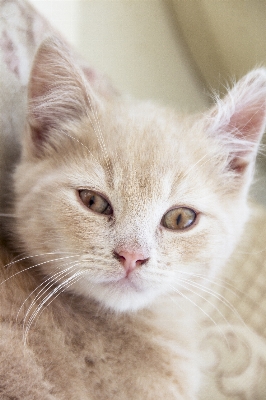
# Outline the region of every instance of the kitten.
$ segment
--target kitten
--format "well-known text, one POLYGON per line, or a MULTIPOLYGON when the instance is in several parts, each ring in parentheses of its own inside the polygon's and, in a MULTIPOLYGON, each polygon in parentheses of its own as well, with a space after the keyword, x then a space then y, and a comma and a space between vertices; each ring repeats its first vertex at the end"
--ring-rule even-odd
POLYGON ((15 217, 10 229, 12 240, 12 250, 2 246, 1 253, 1 349, 0 388, 1 398, 42 399, 197 399, 201 373, 197 364, 197 331, 194 326, 198 311, 189 301, 192 285, 203 285, 220 270, 227 261, 240 238, 248 217, 247 194, 252 178, 256 154, 266 121, 266 73, 264 69, 253 70, 207 113, 193 117, 181 117, 171 110, 160 108, 150 103, 140 103, 118 97, 107 99, 94 89, 67 48, 58 39, 47 39, 41 45, 35 57, 28 87, 28 105, 27 122, 22 141, 22 155, 14 174, 13 210, 15 217), (16 262, 13 254, 23 254, 16 262))

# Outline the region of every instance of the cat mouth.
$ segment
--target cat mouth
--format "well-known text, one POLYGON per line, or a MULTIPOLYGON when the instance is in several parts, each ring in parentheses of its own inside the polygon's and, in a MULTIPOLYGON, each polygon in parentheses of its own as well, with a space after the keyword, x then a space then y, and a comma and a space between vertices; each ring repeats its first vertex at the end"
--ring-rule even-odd
POLYGON ((123 291, 125 290, 129 290, 137 292, 141 292, 144 290, 142 289, 141 289, 140 285, 136 284, 130 276, 125 276, 115 281, 108 283, 108 287, 110 284, 113 288, 118 289, 123 291))

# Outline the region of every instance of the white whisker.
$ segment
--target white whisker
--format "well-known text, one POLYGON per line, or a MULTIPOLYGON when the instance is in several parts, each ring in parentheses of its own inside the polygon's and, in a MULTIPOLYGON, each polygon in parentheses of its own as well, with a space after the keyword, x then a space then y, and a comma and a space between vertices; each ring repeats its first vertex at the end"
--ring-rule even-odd
MULTIPOLYGON (((22 270, 15 273, 0 283, 0 285, 4 284, 5 283, 16 276, 22 273, 32 269, 38 267, 45 265, 52 262, 62 261, 67 259, 70 258, 76 257, 76 255, 72 255, 74 256, 70 256, 58 258, 52 260, 44 261, 40 263, 35 264, 22 270)), ((8 264, 6 265, 8 266, 13 264, 16 262, 12 262, 8 264)))
MULTIPOLYGON (((182 281, 191 286, 199 289, 205 293, 209 294, 224 304, 241 322, 242 323, 247 327, 244 321, 241 316, 228 300, 223 296, 220 294, 215 292, 209 288, 205 287, 204 286, 194 282, 192 282, 186 279, 182 279, 182 281)), ((201 296, 196 292, 194 293, 204 299, 207 303, 211 304, 211 305, 225 321, 227 323, 231 326, 230 324, 219 309, 219 308, 202 296, 201 296)))
POLYGON ((91 156, 94 161, 98 166, 99 167, 101 168, 101 164, 100 163, 96 158, 88 147, 78 139, 74 137, 68 133, 62 130, 61 129, 61 133, 75 141, 85 148, 91 156))
MULTIPOLYGON (((228 346, 229 346, 228 341, 226 337, 219 326, 216 322, 207 312, 191 299, 179 290, 174 287, 175 286, 169 285, 173 291, 179 294, 179 295, 187 300, 193 305, 197 308, 210 320, 218 330, 220 333, 224 338, 228 346)), ((192 293, 195 293, 191 290, 190 290, 183 286, 183 288, 187 289, 188 290, 192 293)))
POLYGON ((83 271, 79 271, 81 272, 77 272, 72 276, 68 278, 64 282, 59 284, 58 286, 54 288, 52 292, 45 297, 41 302, 40 304, 31 316, 26 324, 26 322, 23 323, 23 328, 24 332, 23 337, 24 344, 26 344, 28 334, 34 320, 37 321, 41 314, 59 295, 67 288, 79 280, 84 273, 83 271), (46 302, 50 299, 52 299, 48 303, 46 302), (44 304, 47 303, 46 305, 44 304))
POLYGON ((76 266, 74 265, 78 265, 79 264, 74 261, 71 263, 66 265, 74 264, 69 267, 65 269, 54 274, 46 279, 38 286, 34 289, 24 301, 21 306, 17 314, 17 319, 24 305, 27 301, 37 290, 43 286, 43 287, 34 298, 29 307, 24 317, 26 320, 28 313, 29 315, 30 311, 36 302, 56 283, 55 279, 61 278, 65 276, 68 272, 76 266))
POLYGON ((205 155, 201 157, 198 161, 191 166, 184 176, 183 179, 187 178, 192 171, 198 166, 202 166, 209 162, 211 160, 216 158, 216 155, 213 155, 209 157, 207 156, 210 156, 206 153, 205 155), (207 160, 205 160, 205 158, 208 157, 207 160), (206 161, 202 162, 204 160, 206 161))
POLYGON ((88 118, 89 118, 91 123, 99 144, 103 153, 104 158, 107 168, 108 173, 110 178, 112 177, 111 170, 111 166, 110 161, 106 147, 103 136, 101 127, 98 116, 97 111, 93 106, 90 97, 89 93, 87 96, 89 105, 91 110, 93 119, 94 119, 94 124, 89 114, 87 114, 88 118))
POLYGON ((185 271, 178 271, 179 273, 188 275, 191 277, 201 278, 202 279, 207 282, 211 284, 219 287, 231 293, 235 296, 239 298, 240 298, 240 295, 243 295, 243 292, 242 292, 236 288, 235 287, 233 284, 224 279, 217 277, 211 279, 206 277, 206 275, 197 273, 192 273, 185 271), (222 283, 217 283, 217 282, 221 282, 222 283))
MULTIPOLYGON (((14 258, 14 260, 9 263, 5 265, 4 264, 4 268, 6 268, 10 267, 10 266, 20 262, 28 260, 34 258, 46 256, 52 255, 65 254, 72 254, 76 255, 72 252, 71 252, 53 251, 55 252, 40 253, 28 256, 25 256, 18 259, 14 258)), ((52 259, 51 261, 53 261, 52 259)))

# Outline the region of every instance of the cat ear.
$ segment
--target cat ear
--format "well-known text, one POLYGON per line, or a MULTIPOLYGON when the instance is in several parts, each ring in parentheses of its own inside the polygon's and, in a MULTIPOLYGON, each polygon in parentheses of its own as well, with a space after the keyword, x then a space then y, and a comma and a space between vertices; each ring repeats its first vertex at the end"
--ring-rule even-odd
POLYGON ((62 122, 77 120, 88 114, 94 103, 95 97, 92 93, 83 73, 75 63, 67 48, 58 40, 52 38, 47 38, 40 46, 35 57, 28 87, 28 120, 31 132, 31 139, 32 143, 36 148, 40 148, 49 138, 49 133, 53 128, 57 129, 62 122))
POLYGON ((266 121, 266 71, 263 67, 252 71, 241 79, 228 93, 224 99, 218 100, 217 104, 208 116, 208 131, 211 135, 216 137, 224 143, 224 148, 228 155, 228 159, 227 168, 234 172, 239 177, 244 175, 249 166, 253 165, 255 160, 261 138, 265 129, 266 121))

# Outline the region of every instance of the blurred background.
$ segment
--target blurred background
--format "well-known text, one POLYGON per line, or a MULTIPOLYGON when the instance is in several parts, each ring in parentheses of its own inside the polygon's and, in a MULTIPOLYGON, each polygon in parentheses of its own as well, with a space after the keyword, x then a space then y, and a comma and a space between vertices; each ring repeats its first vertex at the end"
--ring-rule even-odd
MULTIPOLYGON (((229 1, 213 0, 190 0, 186 1, 174 0, 30 0, 32 4, 55 26, 91 65, 109 76, 118 89, 141 99, 152 99, 163 104, 172 106, 179 110, 191 112, 203 111, 212 103, 211 94, 214 90, 223 95, 227 84, 240 77, 256 66, 266 65, 266 0, 233 0, 229 1)), ((266 205, 266 159, 261 155, 258 161, 259 172, 253 190, 253 196, 266 205)))

